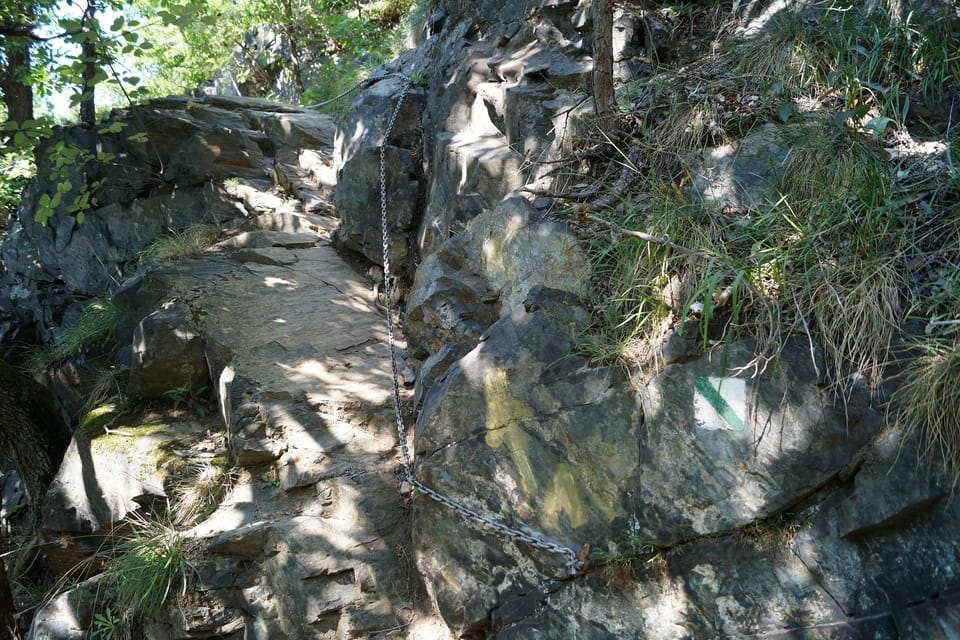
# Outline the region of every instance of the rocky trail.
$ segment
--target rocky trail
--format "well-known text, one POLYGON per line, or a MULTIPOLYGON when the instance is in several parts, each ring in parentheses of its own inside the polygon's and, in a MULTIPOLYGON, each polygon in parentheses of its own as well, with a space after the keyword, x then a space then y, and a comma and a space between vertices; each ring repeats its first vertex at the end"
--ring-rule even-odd
POLYGON ((399 494, 397 437, 392 420, 390 367, 384 313, 377 306, 371 281, 350 267, 328 242, 332 218, 304 216, 317 237, 287 237, 281 232, 252 232, 225 242, 237 248, 226 257, 233 263, 190 304, 204 316, 206 339, 231 357, 219 380, 224 420, 240 429, 232 444, 234 458, 246 467, 278 460, 266 479, 234 487, 222 506, 192 533, 199 539, 208 540, 211 553, 226 557, 265 557, 251 603, 265 608, 262 624, 269 638, 274 620, 300 621, 302 630, 284 629, 286 635, 317 635, 338 629, 342 637, 442 637, 441 629, 423 610, 425 602, 409 547, 410 522, 405 498, 399 494))
MULTIPOLYGON (((640 346, 644 361, 627 366, 588 359, 576 346, 598 314, 589 301, 598 276, 583 240, 620 243, 612 228, 589 228, 565 214, 555 188, 588 189, 555 169, 580 156, 595 130, 590 3, 532 0, 518 3, 453 3, 429 18, 421 45, 378 70, 338 121, 312 111, 252 98, 172 97, 116 111, 102 133, 66 126, 38 159, 62 142, 88 151, 71 171, 69 200, 89 184, 104 185, 81 225, 64 205, 43 225, 31 214, 63 184, 43 163, 0 247, 0 340, 31 330, 47 345, 97 301, 109 297, 117 309, 117 351, 104 356, 107 369, 130 373, 124 393, 153 409, 130 424, 111 414, 81 424, 44 499, 40 538, 52 574, 62 575, 93 556, 112 530, 179 498, 178 482, 220 468, 219 489, 184 529, 196 570, 186 594, 143 631, 149 640, 409 638, 416 640, 669 640, 685 638, 960 638, 960 505, 941 465, 922 463, 916 432, 893 424, 867 385, 858 382, 843 399, 824 379, 827 357, 808 327, 784 335, 774 360, 759 368, 756 340, 738 332, 709 343, 680 294, 681 276, 638 282, 641 298, 671 311, 640 346), (408 431, 416 479, 457 503, 525 535, 480 525, 407 486, 393 414, 386 319, 373 277, 382 258, 381 184, 386 188, 390 264, 408 287, 398 322, 408 431), (153 241, 184 233, 199 223, 215 226, 221 236, 198 256, 140 261, 153 241), (580 551, 586 567, 572 578, 565 563, 580 551), (551 552, 525 538, 557 543, 551 552)), ((813 140, 822 118, 778 123, 756 111, 749 131, 719 148, 712 139, 676 166, 689 167, 690 186, 663 182, 681 200, 705 199, 693 211, 725 238, 737 238, 781 191, 787 158, 804 148, 789 135, 800 124, 813 140)), ((89 603, 99 578, 91 577, 37 610, 29 639, 86 640, 97 623, 89 603)), ((649 12, 625 6, 618 20, 618 74, 660 82, 646 67, 648 38, 658 32, 649 12)), ((92 357, 60 361, 47 372, 62 413, 76 421, 93 373, 92 357)), ((714 87, 709 104, 731 102, 714 87)), ((677 110, 652 101, 653 114, 677 110)))
MULTIPOLYGON (((240 631, 245 638, 308 637, 397 637, 435 639, 445 637, 445 626, 431 612, 410 546, 409 497, 400 494, 399 451, 392 402, 392 379, 385 319, 373 281, 333 248, 330 235, 336 226, 328 189, 300 167, 285 167, 297 180, 297 198, 280 197, 268 182, 242 181, 227 188, 245 209, 244 221, 200 256, 154 265, 117 294, 136 308, 159 302, 159 309, 135 329, 135 383, 145 395, 191 379, 196 366, 211 371, 219 404, 217 414, 199 418, 185 411, 165 416, 163 429, 142 436, 134 429, 122 455, 111 455, 97 437, 88 445, 74 441, 51 491, 44 527, 52 535, 92 528, 91 523, 114 521, 169 480, 162 469, 144 468, 131 453, 169 446, 184 460, 227 456, 243 469, 216 510, 186 534, 202 562, 183 609, 151 631, 158 637, 219 637, 240 631), (204 361, 189 361, 189 344, 202 336, 204 361), (108 506, 77 496, 77 491, 107 496, 108 506), (67 506, 78 501, 89 509, 78 514, 67 506), (96 464, 91 466, 85 446, 95 451, 96 464)), ((36 615, 33 638, 81 637, 89 621, 66 616, 55 600, 36 615)), ((83 555, 84 537, 77 535, 52 562, 65 567, 83 555)), ((330 146, 311 149, 314 158, 331 158, 330 146)))

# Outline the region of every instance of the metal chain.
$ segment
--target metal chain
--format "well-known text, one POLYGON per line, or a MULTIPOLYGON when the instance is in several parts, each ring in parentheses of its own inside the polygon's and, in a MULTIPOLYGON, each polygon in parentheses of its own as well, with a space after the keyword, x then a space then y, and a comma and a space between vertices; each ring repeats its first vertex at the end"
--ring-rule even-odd
POLYGON ((489 516, 463 505, 427 486, 414 476, 401 407, 398 365, 394 333, 391 274, 389 256, 389 235, 387 214, 386 151, 391 133, 395 125, 410 84, 409 78, 401 75, 403 86, 395 108, 388 121, 380 147, 380 188, 383 267, 386 320, 393 389, 394 414, 401 451, 404 478, 420 493, 447 507, 466 519, 502 535, 521 541, 539 549, 566 557, 564 565, 571 575, 576 575, 583 567, 583 561, 575 550, 549 540, 541 534, 530 531, 523 531, 509 526, 489 516))

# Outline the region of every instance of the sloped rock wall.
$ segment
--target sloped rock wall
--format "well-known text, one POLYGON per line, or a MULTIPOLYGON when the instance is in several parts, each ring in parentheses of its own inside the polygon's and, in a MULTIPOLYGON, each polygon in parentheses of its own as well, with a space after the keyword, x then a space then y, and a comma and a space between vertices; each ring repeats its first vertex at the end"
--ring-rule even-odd
POLYGON ((298 150, 326 140, 327 158, 335 127, 330 117, 263 100, 219 97, 196 99, 172 97, 114 112, 110 120, 94 130, 64 127, 36 149, 37 179, 29 186, 1 247, 2 269, 0 276, 0 310, 14 317, 21 331, 34 329, 38 338, 49 340, 69 304, 114 291, 136 269, 140 252, 157 237, 180 231, 194 223, 230 226, 248 213, 224 187, 224 181, 246 180, 265 187, 272 185, 278 164, 273 156, 293 153, 293 163, 299 164, 298 150), (42 195, 52 196, 66 183, 69 187, 45 225, 33 219, 42 195), (81 223, 69 207, 82 190, 98 183, 81 223), (61 174, 55 169, 58 156, 79 151, 74 162, 61 174))

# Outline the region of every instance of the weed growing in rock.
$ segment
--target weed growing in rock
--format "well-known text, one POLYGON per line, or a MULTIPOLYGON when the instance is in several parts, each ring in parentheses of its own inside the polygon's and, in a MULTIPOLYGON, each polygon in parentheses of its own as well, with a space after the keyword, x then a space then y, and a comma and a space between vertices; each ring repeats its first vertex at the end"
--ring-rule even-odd
POLYGON ((671 544, 649 539, 639 535, 631 534, 613 544, 609 550, 598 549, 593 554, 590 564, 598 568, 603 579, 608 588, 622 588, 634 582, 636 572, 641 566, 659 573, 666 569, 666 554, 680 552, 682 544, 671 544))
POLYGON ((209 403, 208 399, 209 391, 208 387, 193 388, 186 383, 165 392, 164 395, 172 401, 174 412, 182 408, 190 411, 202 419, 206 416, 209 410, 209 403))
POLYGON ((117 326, 116 309, 111 297, 93 299, 81 312, 76 323, 62 328, 51 343, 47 346, 33 351, 28 358, 26 364, 27 372, 35 377, 41 376, 54 364, 70 358, 85 356, 98 350, 111 349, 116 341, 116 330, 117 326))
POLYGON ((144 622, 158 617, 169 599, 184 596, 190 582, 197 572, 187 555, 185 538, 173 523, 139 517, 131 519, 129 529, 120 534, 112 555, 106 562, 100 583, 100 602, 110 602, 110 606, 103 608, 102 622, 114 633, 119 629, 129 633, 139 628, 144 622))
POLYGON ((951 343, 930 341, 919 345, 924 352, 907 372, 905 381, 893 396, 891 404, 895 412, 895 421, 905 432, 919 439, 922 458, 929 467, 936 461, 944 461, 951 490, 955 491, 960 484, 960 341, 955 340, 951 343))
POLYGON ((200 255, 213 244, 220 232, 219 226, 208 224, 193 224, 180 231, 176 231, 155 240, 140 254, 139 260, 141 264, 154 260, 176 260, 200 255))
POLYGON ((196 460, 187 465, 172 488, 171 493, 177 512, 176 521, 183 524, 192 524, 202 521, 219 505, 227 491, 235 484, 239 476, 239 471, 220 458, 205 460, 196 460))

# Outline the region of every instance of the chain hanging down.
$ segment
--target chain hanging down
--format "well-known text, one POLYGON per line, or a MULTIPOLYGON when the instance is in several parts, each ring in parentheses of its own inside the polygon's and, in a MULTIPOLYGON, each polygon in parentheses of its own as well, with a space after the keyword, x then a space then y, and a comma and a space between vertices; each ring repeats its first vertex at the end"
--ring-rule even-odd
POLYGON ((394 416, 401 450, 404 479, 420 493, 454 511, 463 517, 485 528, 545 551, 566 557, 565 566, 573 576, 583 568, 583 561, 575 550, 551 541, 540 534, 511 527, 491 517, 463 505, 427 486, 414 477, 401 406, 399 376, 395 343, 392 300, 392 288, 389 255, 389 236, 387 210, 386 153, 388 142, 410 85, 409 77, 401 76, 403 80, 401 92, 384 132, 379 153, 382 250, 386 320, 391 371, 392 375, 394 416))

